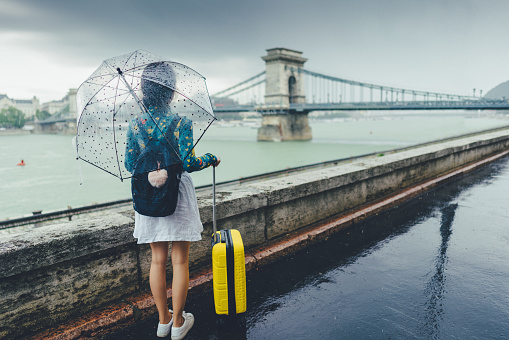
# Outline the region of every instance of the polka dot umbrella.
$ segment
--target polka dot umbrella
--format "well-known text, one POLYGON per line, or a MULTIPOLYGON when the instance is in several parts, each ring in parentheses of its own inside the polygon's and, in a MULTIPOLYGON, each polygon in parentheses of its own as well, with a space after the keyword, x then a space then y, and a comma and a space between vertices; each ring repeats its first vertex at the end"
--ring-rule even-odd
MULTIPOLYGON (((205 132, 215 119, 204 77, 192 69, 182 64, 164 60, 146 51, 138 51, 105 60, 80 86, 77 93, 77 127, 76 142, 77 158, 89 163, 123 180, 131 177, 137 158, 150 145, 165 145, 171 154, 165 164, 157 164, 162 168, 178 163, 184 163, 205 132)), ((146 169, 147 172, 156 169, 146 169)))

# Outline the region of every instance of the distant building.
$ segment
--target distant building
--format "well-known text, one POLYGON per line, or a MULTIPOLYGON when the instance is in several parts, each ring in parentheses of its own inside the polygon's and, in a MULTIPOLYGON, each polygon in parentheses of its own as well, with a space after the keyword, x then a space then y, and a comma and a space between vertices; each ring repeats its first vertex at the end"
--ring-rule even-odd
POLYGON ((46 111, 52 115, 58 113, 62 114, 63 112, 65 116, 70 116, 76 118, 76 95, 77 89, 69 89, 69 92, 60 100, 53 101, 47 102, 42 104, 40 110, 42 111, 46 111))
POLYGON ((34 131, 37 133, 51 133, 74 134, 76 133, 76 126, 77 112, 76 97, 77 89, 71 88, 62 100, 45 103, 41 106, 42 110, 46 110, 53 115, 43 120, 35 122, 34 131))
POLYGON ((9 98, 6 94, 0 94, 0 110, 9 108, 11 106, 16 108, 21 111, 25 114, 25 118, 29 118, 33 117, 40 108, 40 104, 38 99, 34 96, 31 100, 17 99, 13 99, 9 98))
POLYGON ((45 111, 53 115, 54 114, 62 110, 66 105, 65 101, 64 100, 65 96, 63 99, 59 100, 52 101, 44 103, 41 106, 41 111, 45 111))
POLYGON ((239 105, 238 101, 233 100, 232 98, 226 97, 211 97, 211 100, 213 107, 221 107, 230 105, 239 105))
POLYGON ((11 107, 11 106, 22 111, 27 119, 35 116, 37 110, 46 111, 52 115, 57 114, 76 118, 76 95, 77 89, 69 89, 69 92, 60 100, 47 102, 40 105, 39 99, 35 96, 30 100, 9 98, 6 94, 0 94, 0 110, 11 107))

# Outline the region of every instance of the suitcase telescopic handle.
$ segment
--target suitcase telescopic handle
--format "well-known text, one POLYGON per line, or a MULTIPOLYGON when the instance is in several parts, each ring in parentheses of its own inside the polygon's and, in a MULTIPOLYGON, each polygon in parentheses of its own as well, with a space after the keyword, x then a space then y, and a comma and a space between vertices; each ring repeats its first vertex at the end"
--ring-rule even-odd
POLYGON ((213 228, 214 242, 217 243, 217 235, 216 230, 217 232, 216 223, 216 216, 215 212, 216 200, 215 179, 215 170, 216 166, 214 164, 213 166, 213 205, 212 209, 213 219, 213 228))

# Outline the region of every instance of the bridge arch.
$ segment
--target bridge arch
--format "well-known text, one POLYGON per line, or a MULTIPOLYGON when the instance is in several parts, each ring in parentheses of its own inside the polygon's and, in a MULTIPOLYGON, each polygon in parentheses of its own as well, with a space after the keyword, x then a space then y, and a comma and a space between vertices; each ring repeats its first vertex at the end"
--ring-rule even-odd
POLYGON ((288 79, 288 84, 289 98, 289 102, 290 104, 295 103, 296 95, 297 95, 296 86, 296 79, 294 75, 292 74, 288 79))
POLYGON ((273 48, 267 50, 267 55, 262 57, 266 64, 265 105, 281 105, 285 107, 290 104, 290 96, 292 99, 292 103, 305 103, 305 92, 302 73, 295 71, 303 68, 307 59, 302 57, 302 52, 284 48, 273 48))

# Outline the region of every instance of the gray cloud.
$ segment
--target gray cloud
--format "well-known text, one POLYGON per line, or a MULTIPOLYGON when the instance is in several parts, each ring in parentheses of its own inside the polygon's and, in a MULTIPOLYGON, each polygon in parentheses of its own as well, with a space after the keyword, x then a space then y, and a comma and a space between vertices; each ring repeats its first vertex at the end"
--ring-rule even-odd
MULTIPOLYGON (((231 1, 170 0, 122 1, 89 0, 80 2, 59 0, 5 0, 0 6, 0 34, 8 32, 38 33, 38 38, 32 47, 49 52, 61 64, 97 67, 101 60, 137 49, 146 49, 159 55, 194 66, 211 81, 221 78, 223 83, 229 76, 233 84, 264 69, 264 64, 260 57, 265 53, 265 49, 278 46, 301 50, 309 60, 306 67, 316 71, 353 79, 403 87, 459 93, 471 92, 472 87, 488 89, 507 79, 508 67, 498 61, 509 58, 509 50, 504 41, 509 29, 504 22, 509 3, 501 1, 462 0, 432 0, 428 1, 400 0, 381 1, 371 0, 349 1, 345 0, 315 1, 283 0, 231 1)), ((7 91, 0 82, 0 93, 7 91)))

